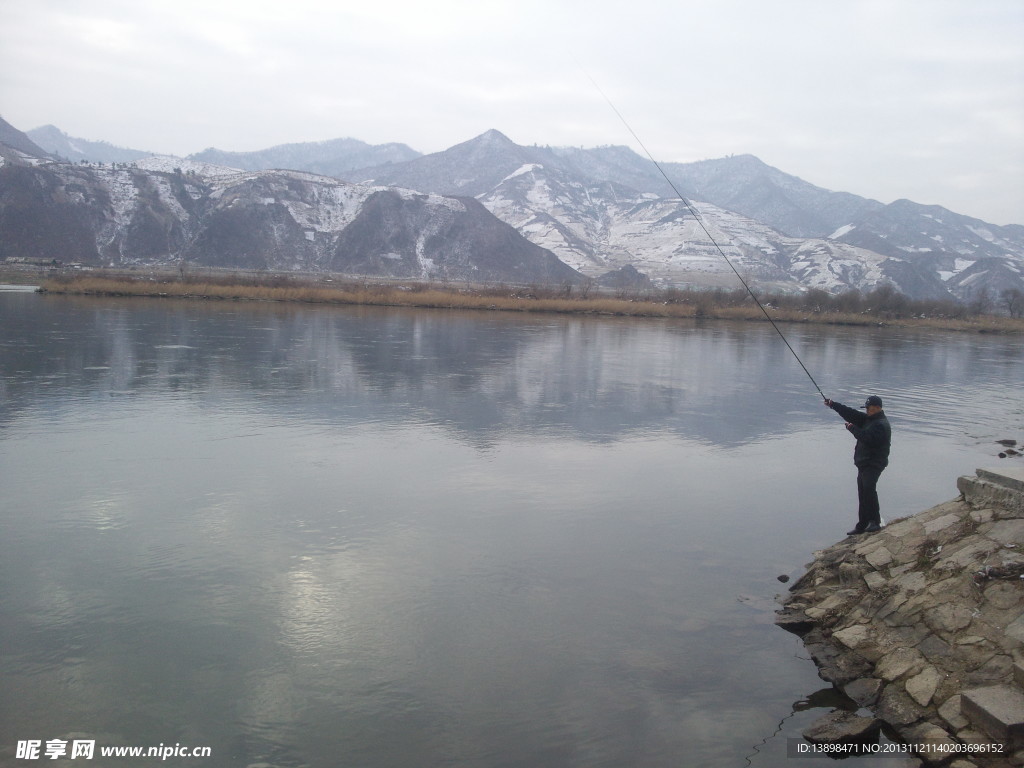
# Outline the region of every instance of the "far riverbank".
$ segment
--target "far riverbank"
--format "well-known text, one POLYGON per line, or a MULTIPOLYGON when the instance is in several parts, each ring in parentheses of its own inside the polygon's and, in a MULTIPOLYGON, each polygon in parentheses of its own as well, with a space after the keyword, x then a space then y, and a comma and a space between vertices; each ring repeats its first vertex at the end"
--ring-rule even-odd
MULTIPOLYGON (((41 280, 40 292, 55 294, 291 302, 582 314, 662 318, 718 319, 766 321, 764 313, 748 296, 733 292, 670 291, 661 293, 620 290, 610 293, 583 290, 572 286, 555 287, 473 286, 442 283, 385 282, 341 279, 303 280, 286 276, 240 275, 198 278, 138 277, 117 273, 93 273, 51 277, 41 280)), ((932 316, 913 313, 908 316, 889 310, 850 312, 777 307, 772 297, 761 297, 773 321, 855 326, 919 327, 964 332, 1012 334, 1024 333, 1024 319, 982 314, 970 317, 932 316)))

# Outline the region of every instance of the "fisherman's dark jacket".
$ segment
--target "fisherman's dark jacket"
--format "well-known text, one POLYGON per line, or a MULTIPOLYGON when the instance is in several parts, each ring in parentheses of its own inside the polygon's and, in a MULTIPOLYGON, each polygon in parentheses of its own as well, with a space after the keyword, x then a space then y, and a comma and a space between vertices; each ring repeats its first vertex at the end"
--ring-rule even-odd
POLYGON ((870 467, 883 470, 888 464, 891 442, 891 427, 883 410, 872 416, 839 403, 834 402, 829 406, 853 426, 849 429, 857 440, 854 452, 854 463, 859 468, 870 467))

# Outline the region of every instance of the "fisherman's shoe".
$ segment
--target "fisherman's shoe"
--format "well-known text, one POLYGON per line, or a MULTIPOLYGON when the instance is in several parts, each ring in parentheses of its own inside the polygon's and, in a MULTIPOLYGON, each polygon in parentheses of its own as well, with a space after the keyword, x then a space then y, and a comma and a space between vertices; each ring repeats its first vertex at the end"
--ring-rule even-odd
POLYGON ((881 527, 878 523, 872 522, 863 531, 867 533, 873 532, 881 531, 881 527))
POLYGON ((870 528, 864 529, 858 528, 860 527, 856 527, 852 530, 847 532, 847 536, 858 535, 863 534, 866 530, 870 530, 870 528))

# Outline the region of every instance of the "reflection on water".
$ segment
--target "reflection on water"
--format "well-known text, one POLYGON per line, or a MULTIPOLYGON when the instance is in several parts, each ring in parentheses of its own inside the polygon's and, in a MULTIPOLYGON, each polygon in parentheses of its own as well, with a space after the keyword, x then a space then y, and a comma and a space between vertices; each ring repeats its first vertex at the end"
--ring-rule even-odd
MULTIPOLYGON (((214 749, 203 765, 566 766, 786 765, 785 743, 824 710, 792 706, 821 686, 796 639, 771 625, 777 574, 797 572, 813 551, 839 538, 853 520, 852 442, 771 330, 759 326, 413 311, 67 299, 0 294, 0 475, 5 479, 0 564, 0 728, 0 763, 20 740, 83 733, 109 744, 191 744, 214 749)), ((996 461, 994 439, 1023 436, 1024 406, 1012 394, 1024 371, 1018 340, 925 333, 792 327, 786 333, 828 395, 856 405, 870 391, 885 396, 895 432, 893 463, 880 484, 887 517, 911 513, 955 495, 955 476, 996 461)))

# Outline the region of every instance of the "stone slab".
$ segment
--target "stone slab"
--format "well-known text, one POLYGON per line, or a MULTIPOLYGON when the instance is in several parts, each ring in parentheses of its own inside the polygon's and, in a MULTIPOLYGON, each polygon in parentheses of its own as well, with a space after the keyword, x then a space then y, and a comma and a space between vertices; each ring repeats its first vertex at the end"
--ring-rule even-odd
POLYGON ((863 575, 863 580, 871 590, 877 590, 884 586, 887 580, 884 576, 876 571, 870 572, 863 575))
POLYGON ((925 659, 920 652, 912 648, 897 648, 886 655, 876 666, 874 672, 875 676, 887 681, 892 681, 907 675, 917 675, 925 665, 925 659))
POLYGON ((840 642, 853 651, 870 641, 870 635, 869 628, 865 625, 859 625, 859 624, 834 632, 832 638, 840 642))
POLYGON ((883 546, 865 555, 865 558, 870 565, 876 569, 883 568, 892 562, 893 556, 889 549, 883 546))
POLYGON ((934 666, 928 666, 918 674, 907 680, 904 687, 914 701, 924 707, 929 705, 943 676, 934 666))
POLYGON ((1004 629, 1004 633, 1008 636, 1024 643, 1024 612, 1017 618, 1008 624, 1004 629))
POLYGON ((881 726, 881 722, 875 718, 863 717, 850 712, 836 711, 820 717, 801 733, 805 739, 812 743, 861 743, 877 741, 881 726))
POLYGON ((900 735, 910 744, 919 746, 918 757, 927 765, 940 764, 946 761, 957 745, 945 730, 931 723, 923 723, 912 727, 900 730, 900 735))
POLYGON ((984 533, 985 536, 998 542, 1003 545, 1019 545, 1024 543, 1024 519, 1010 519, 994 522, 984 533))
POLYGON ((947 528, 959 522, 963 519, 961 515, 951 513, 930 521, 924 522, 924 527, 926 534, 934 534, 947 528))
POLYGON ((996 741, 1007 744, 1010 749, 1015 749, 1024 743, 1024 693, 1018 689, 1003 685, 998 685, 964 691, 961 696, 961 712, 974 726, 983 731, 996 741))
POLYGON ((1007 467, 983 468, 977 469, 977 477, 1007 488, 1013 490, 1024 492, 1024 467, 1009 466, 1007 467))
POLYGON ((882 686, 882 681, 875 678, 861 678, 846 685, 843 689, 844 693, 861 707, 870 707, 876 703, 881 692, 882 686))
POLYGON ((938 708, 938 713, 956 732, 965 728, 970 724, 962 714, 961 707, 961 696, 957 694, 951 697, 938 708))

